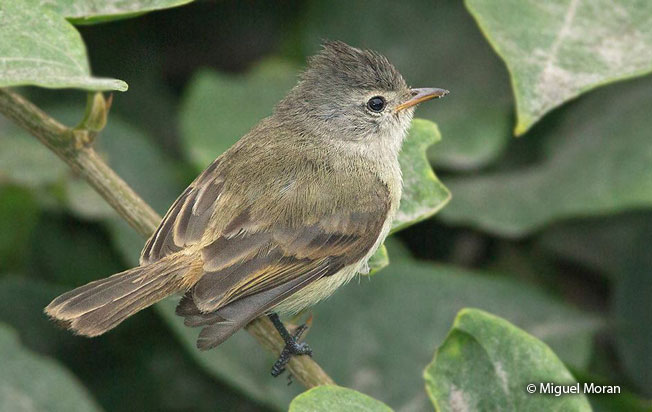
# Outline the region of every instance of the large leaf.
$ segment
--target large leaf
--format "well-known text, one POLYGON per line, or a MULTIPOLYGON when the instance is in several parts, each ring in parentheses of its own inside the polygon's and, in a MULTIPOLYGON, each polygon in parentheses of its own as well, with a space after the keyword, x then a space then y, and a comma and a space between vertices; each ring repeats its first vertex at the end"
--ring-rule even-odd
POLYGON ((436 124, 422 119, 414 119, 399 156, 399 160, 403 177, 403 191, 399 208, 394 219, 392 231, 395 232, 433 215, 443 208, 450 199, 451 195, 449 191, 436 177, 426 157, 426 151, 432 145, 442 139, 436 124))
POLYGON ((357 47, 371 48, 386 55, 403 75, 408 83, 415 87, 444 87, 452 92, 444 100, 422 104, 417 110, 417 116, 438 122, 445 139, 429 155, 436 165, 459 169, 474 169, 487 164, 499 155, 509 140, 512 105, 508 77, 500 61, 488 46, 461 2, 456 0, 440 1, 420 0, 407 3, 390 0, 379 0, 372 3, 341 0, 327 2, 312 0, 308 4, 298 41, 304 56, 316 53, 323 39, 343 40, 357 47), (350 16, 364 16, 364 18, 354 18, 350 16))
POLYGON ((544 3, 534 0, 466 0, 466 4, 497 53, 504 59, 510 72, 517 105, 518 118, 515 134, 522 134, 549 111, 581 93, 606 83, 652 72, 652 3, 648 1, 606 0, 583 1, 579 0, 551 0, 544 3))
POLYGON ((369 270, 369 276, 376 273, 388 265, 389 265, 389 258, 387 249, 384 243, 379 248, 370 258, 368 262, 369 270))
MULTIPOLYGON (((307 339, 314 351, 314 357, 340 385, 356 389, 399 409, 427 409, 427 401, 420 378, 420 373, 436 348, 443 340, 457 312, 465 306, 474 305, 503 316, 551 345, 567 363, 579 368, 586 366, 591 350, 591 336, 600 324, 594 317, 565 306, 528 285, 505 278, 470 272, 455 267, 413 263, 409 261, 396 261, 385 269, 382 276, 364 277, 339 291, 330 299, 314 308, 314 322, 307 339)), ((208 372, 238 388, 254 399, 285 409, 296 389, 288 389, 268 376, 274 359, 261 350, 252 338, 245 333, 239 332, 216 349, 200 353, 195 346, 198 331, 185 327, 182 320, 174 314, 176 299, 168 299, 157 307, 189 352, 208 372)))
POLYGON ((647 78, 601 89, 584 98, 559 116, 559 123, 548 129, 541 161, 535 165, 471 177, 447 179, 447 184, 454 196, 450 207, 445 208, 440 215, 445 221, 458 224, 469 224, 490 232, 507 236, 522 236, 556 220, 572 217, 601 215, 652 206, 652 117, 649 112, 649 97, 652 92, 652 79, 647 78))
POLYGON ((77 24, 84 24, 101 22, 124 18, 142 14, 151 11, 179 6, 192 2, 194 0, 54 0, 27 0, 27 2, 34 6, 38 6, 52 10, 65 17, 77 24))
POLYGON ((200 170, 204 168, 245 134, 259 121, 272 113, 274 106, 296 84, 298 71, 296 67, 282 61, 270 60, 258 65, 246 75, 233 76, 212 71, 202 71, 195 75, 185 92, 180 113, 180 124, 182 136, 182 143, 190 157, 191 162, 200 170))
POLYGON ((475 309, 464 309, 458 314, 450 334, 438 350, 433 361, 425 370, 426 388, 437 410, 442 411, 477 410, 526 411, 548 411, 553 410, 576 411, 592 411, 584 394, 558 396, 541 394, 539 384, 553 382, 558 385, 578 384, 577 382, 559 359, 547 345, 503 319, 475 309), (525 390, 528 385, 535 385, 536 394, 525 390))
POLYGON ((92 90, 127 90, 127 84, 120 80, 91 77, 85 46, 81 37, 74 27, 61 16, 52 11, 38 7, 23 1, 1 1, 0 6, 0 87, 27 85, 33 85, 51 88, 76 88, 92 90))
POLYGON ((391 408, 381 402, 354 390, 336 386, 320 386, 309 390, 296 397, 291 403, 289 408, 289 412, 323 412, 340 411, 363 412, 392 412, 391 408))
MULTIPOLYGON (((391 231, 393 233, 430 217, 443 208, 451 198, 450 192, 438 179, 434 173, 426 156, 426 152, 429 147, 442 139, 436 124, 422 119, 414 119, 407 138, 403 145, 399 158, 403 175, 403 191, 399 209, 396 214, 391 231)), ((375 273, 390 263, 384 244, 372 257, 369 262, 370 274, 375 273)))
POLYGON ((55 361, 33 353, 21 347, 16 334, 12 329, 4 324, 0 324, 0 363, 2 367, 0 373, 0 410, 7 411, 35 411, 39 410, 58 411, 99 411, 98 407, 83 387, 71 373, 55 361))

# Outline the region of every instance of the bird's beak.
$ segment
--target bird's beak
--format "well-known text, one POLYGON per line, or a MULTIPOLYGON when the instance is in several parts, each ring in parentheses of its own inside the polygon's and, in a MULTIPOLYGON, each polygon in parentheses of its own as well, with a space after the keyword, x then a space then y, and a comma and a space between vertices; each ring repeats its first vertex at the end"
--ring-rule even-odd
POLYGON ((449 93, 449 91, 444 89, 434 88, 416 88, 411 90, 411 98, 396 107, 395 111, 398 112, 410 107, 414 106, 418 104, 435 98, 439 98, 443 97, 449 93))

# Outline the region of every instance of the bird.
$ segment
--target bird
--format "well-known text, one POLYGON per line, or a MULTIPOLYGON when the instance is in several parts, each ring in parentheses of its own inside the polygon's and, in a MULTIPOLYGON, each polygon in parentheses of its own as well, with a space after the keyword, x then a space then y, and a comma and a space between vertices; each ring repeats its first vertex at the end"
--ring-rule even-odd
POLYGON ((290 92, 277 104, 272 114, 258 123, 234 145, 214 160, 178 197, 142 250, 139 266, 87 284, 56 297, 45 309, 45 313, 59 324, 77 334, 93 338, 112 329, 128 317, 171 295, 182 295, 175 311, 188 327, 201 327, 196 346, 201 350, 213 349, 257 317, 269 316, 285 343, 285 348, 272 369, 272 376, 280 374, 292 356, 313 354, 308 344, 298 340, 305 327, 290 335, 280 318, 298 313, 324 299, 358 274, 369 270, 367 262, 387 236, 402 195, 402 178, 398 157, 418 103, 445 96, 449 91, 438 88, 411 88, 387 58, 374 51, 357 48, 340 41, 326 41, 318 53, 307 60, 307 66, 290 92))

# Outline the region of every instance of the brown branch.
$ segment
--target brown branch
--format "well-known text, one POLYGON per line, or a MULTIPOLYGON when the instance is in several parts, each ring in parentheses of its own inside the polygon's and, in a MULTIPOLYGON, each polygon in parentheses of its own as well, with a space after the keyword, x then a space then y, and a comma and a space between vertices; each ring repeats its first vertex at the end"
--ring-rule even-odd
MULTIPOLYGON (((0 88, 0 112, 28 131, 54 152, 93 187, 140 235, 147 238, 154 232, 161 220, 160 216, 147 204, 100 158, 91 145, 95 132, 82 129, 70 129, 49 116, 29 101, 12 91, 0 88)), ((288 369, 301 384, 308 388, 320 385, 333 384, 335 383, 312 358, 305 356, 292 358, 288 365, 288 369)), ((272 324, 265 316, 250 323, 246 329, 263 347, 277 355, 282 351, 284 343, 272 324)))

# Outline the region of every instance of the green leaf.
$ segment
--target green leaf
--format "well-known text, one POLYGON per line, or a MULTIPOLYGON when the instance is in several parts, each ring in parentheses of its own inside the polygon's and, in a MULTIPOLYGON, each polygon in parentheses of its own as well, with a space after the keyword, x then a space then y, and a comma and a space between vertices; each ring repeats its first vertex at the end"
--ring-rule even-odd
POLYGON ((34 6, 46 8, 64 16, 76 24, 83 24, 96 23, 137 16, 147 12, 179 6, 192 2, 194 0, 55 0, 54 2, 50 0, 27 0, 34 6))
POLYGON ((510 72, 516 101, 518 121, 514 131, 518 135, 523 134, 547 112, 582 93, 604 84, 652 72, 652 50, 649 46, 652 41, 652 3, 645 1, 623 1, 601 0, 586 2, 579 0, 553 0, 544 2, 513 0, 466 0, 467 7, 496 51, 504 60, 510 72))
POLYGON ((289 412, 322 412, 340 411, 363 412, 392 412, 391 408, 381 402, 354 390, 337 386, 319 386, 309 390, 294 398, 289 407, 289 412))
MULTIPOLYGON (((315 307, 313 325, 306 339, 314 350, 314 358, 340 385, 358 390, 399 409, 426 410, 428 402, 420 379, 422 367, 432 359, 432 354, 444 338, 457 312, 465 306, 475 305, 503 316, 551 345, 567 363, 579 368, 585 367, 589 359, 593 333, 602 325, 598 319, 562 304, 527 284, 485 273, 475 273, 451 266, 423 264, 398 260, 384 269, 382 276, 362 277, 360 282, 353 282, 337 291, 329 300, 315 307)), ((156 307, 192 356, 212 375, 236 387, 257 401, 282 409, 286 408, 297 388, 288 389, 268 377, 274 359, 263 351, 247 333, 239 332, 217 348, 206 352, 197 351, 195 344, 198 330, 185 327, 182 319, 174 314, 177 299, 168 299, 156 307)))
POLYGON ((443 210, 440 216, 449 223, 466 224, 503 236, 523 236, 553 221, 567 218, 602 215, 652 206, 652 141, 648 131, 652 129, 652 118, 649 114, 649 97, 652 92, 652 78, 646 78, 598 90, 582 99, 562 114, 555 126, 548 128, 541 160, 534 165, 474 176, 447 179, 447 185, 453 194, 451 205, 443 210))
MULTIPOLYGON (((428 218, 435 214, 447 204, 451 197, 450 192, 438 179, 434 173, 426 156, 426 152, 429 147, 442 139, 436 124, 423 119, 414 119, 399 156, 403 178, 403 191, 399 208, 394 219, 391 232, 394 233, 428 218)), ((389 259, 386 248, 382 246, 372 257, 369 262, 370 274, 374 274, 389 264, 389 259)))
POLYGON ((446 139, 429 154, 436 166, 464 170, 475 169, 490 163, 502 152, 509 140, 512 105, 508 75, 499 59, 490 48, 460 1, 434 2, 430 0, 410 1, 409 6, 393 0, 377 0, 372 3, 340 0, 326 2, 314 0, 308 2, 301 26, 302 31, 297 41, 304 57, 316 53, 323 39, 335 39, 347 42, 354 46, 373 49, 387 56, 402 74, 407 82, 414 87, 441 87, 452 91, 445 99, 420 105, 415 115, 437 122, 446 139), (364 16, 364 18, 351 18, 351 16, 364 16))
POLYGON ((123 91, 127 90, 127 84, 121 80, 91 77, 85 45, 76 29, 61 16, 51 11, 34 6, 22 1, 2 1, 0 5, 0 81, 0 87, 30 85, 52 88, 77 88, 89 90, 114 90, 123 91))
POLYGON ((408 137, 404 143, 399 156, 399 160, 403 176, 403 191, 399 208, 393 222, 392 233, 430 217, 439 211, 447 204, 451 197, 449 190, 437 179, 425 155, 427 148, 442 139, 436 124, 422 119, 414 119, 411 126, 408 137))
POLYGON ((388 253, 388 257, 391 262, 398 261, 407 261, 413 259, 413 255, 405 243, 396 236, 391 236, 386 239, 385 244, 389 251, 388 253))
POLYGON ((386 246, 383 243, 379 248, 371 257, 368 262, 369 270, 369 275, 372 275, 389 265, 390 262, 386 246))
POLYGON ((246 75, 230 75, 212 71, 200 71, 191 81, 184 95, 180 112, 180 123, 183 145, 191 160, 198 170, 202 170, 243 136, 259 121, 272 113, 274 107, 296 83, 298 71, 297 67, 278 60, 268 60, 258 65, 246 75))
POLYGON ((0 374, 0 410, 7 411, 37 410, 60 411, 100 411, 98 407, 83 387, 71 373, 54 360, 33 353, 21 347, 16 334, 12 329, 4 324, 0 324, 0 363, 2 367, 0 374))
POLYGON ((560 410, 569 411, 592 411, 584 394, 558 396, 539 394, 529 394, 525 387, 532 383, 538 388, 539 383, 572 384, 578 383, 561 361, 547 345, 503 319, 477 309, 463 309, 458 315, 449 335, 437 351, 434 359, 424 372, 427 390, 436 409, 442 411, 471 410, 540 411, 560 410))

